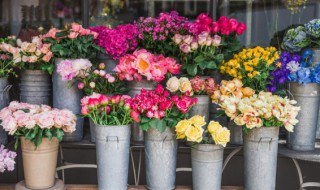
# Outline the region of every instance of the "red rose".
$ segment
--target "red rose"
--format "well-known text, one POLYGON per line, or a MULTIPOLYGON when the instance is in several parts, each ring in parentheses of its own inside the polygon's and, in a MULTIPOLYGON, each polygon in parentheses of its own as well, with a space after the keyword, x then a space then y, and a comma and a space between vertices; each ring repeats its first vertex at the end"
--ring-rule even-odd
POLYGON ((139 123, 140 121, 140 113, 134 110, 132 110, 130 114, 130 115, 134 121, 139 123))
POLYGON ((236 19, 232 18, 229 20, 229 21, 231 28, 232 31, 236 31, 238 25, 238 21, 236 19))
POLYGON ((218 23, 217 22, 213 22, 212 24, 211 31, 214 33, 218 33, 220 31, 220 27, 218 23))
POLYGON ((246 29, 246 25, 243 23, 239 23, 237 27, 236 32, 238 35, 242 35, 243 33, 246 29))

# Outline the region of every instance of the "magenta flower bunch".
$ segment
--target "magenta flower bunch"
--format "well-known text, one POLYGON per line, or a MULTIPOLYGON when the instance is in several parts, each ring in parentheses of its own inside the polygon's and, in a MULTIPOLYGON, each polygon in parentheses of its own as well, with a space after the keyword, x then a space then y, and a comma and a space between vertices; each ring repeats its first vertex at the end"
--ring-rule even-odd
POLYGON ((120 25, 116 28, 112 29, 104 26, 97 26, 89 29, 91 30, 98 33, 99 35, 95 42, 98 45, 102 48, 105 49, 106 53, 112 57, 114 59, 118 59, 128 53, 134 51, 137 47, 138 43, 137 39, 138 31, 135 25, 131 24, 127 24, 123 25, 120 25))

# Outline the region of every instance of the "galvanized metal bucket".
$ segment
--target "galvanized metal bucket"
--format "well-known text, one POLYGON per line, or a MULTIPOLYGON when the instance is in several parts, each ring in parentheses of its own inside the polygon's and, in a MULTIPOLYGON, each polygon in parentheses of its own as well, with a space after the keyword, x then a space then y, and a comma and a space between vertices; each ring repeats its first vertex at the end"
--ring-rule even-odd
MULTIPOLYGON (((132 81, 128 82, 127 86, 129 90, 128 95, 133 98, 135 95, 140 94, 141 89, 152 90, 156 87, 157 83, 143 79, 142 81, 132 81)), ((139 124, 139 123, 134 122, 133 127, 131 133, 132 137, 131 138, 132 144, 139 144, 143 143, 144 139, 144 134, 142 129, 139 124)))
POLYGON ((222 171, 223 159, 223 152, 224 148, 222 146, 213 144, 197 144, 191 147, 192 170, 193 190, 220 190, 221 188, 222 171))
MULTIPOLYGON (((312 64, 314 65, 316 65, 320 64, 320 49, 311 49, 312 53, 312 64)), ((316 139, 320 139, 320 119, 318 119, 317 124, 316 137, 316 139)), ((318 113, 318 118, 320 117, 320 109, 318 113)), ((300 113, 302 111, 301 109, 300 113)))
POLYGON ((193 97, 198 99, 197 105, 196 103, 192 108, 191 108, 189 116, 191 117, 197 115, 204 116, 205 118, 206 123, 208 124, 209 120, 210 102, 210 97, 207 95, 197 95, 193 97))
POLYGON ((90 141, 94 143, 96 142, 95 127, 95 125, 92 119, 90 118, 89 117, 89 121, 90 133, 90 141))
MULTIPOLYGON (((9 85, 7 78, 0 78, 0 110, 7 106, 8 106, 9 102, 9 90, 11 89, 12 85, 9 85)), ((7 132, 5 131, 1 125, 0 126, 0 145, 3 144, 7 144, 8 140, 7 132)))
POLYGON ((127 190, 127 185, 129 164, 130 142, 131 125, 113 126, 99 125, 95 125, 96 137, 96 154, 97 162, 98 182, 99 190, 127 190))
POLYGON ((171 190, 175 189, 176 168, 177 152, 177 145, 178 145, 175 134, 174 130, 167 127, 165 131, 161 133, 157 130, 152 128, 145 132, 145 156, 146 174, 147 188, 150 190, 171 190))
POLYGON ((278 143, 279 127, 262 127, 252 129, 248 134, 244 134, 244 162, 245 190, 275 190, 276 178, 278 143))
POLYGON ((19 86, 20 86, 20 101, 23 102, 40 105, 42 104, 49 105, 51 104, 50 98, 51 92, 51 85, 50 76, 47 72, 40 70, 22 70, 21 73, 21 82, 19 86))
POLYGON ((320 98, 320 85, 313 83, 308 84, 304 85, 296 83, 288 83, 288 88, 291 94, 293 99, 297 101, 297 106, 300 106, 301 108, 297 117, 299 122, 294 128, 294 133, 287 133, 287 147, 293 150, 304 151, 315 150, 315 143, 317 127, 318 119, 319 108, 320 98))
POLYGON ((105 53, 100 53, 97 57, 97 58, 98 63, 105 63, 105 71, 108 73, 114 73, 113 69, 115 68, 118 63, 118 61, 113 59, 108 55, 105 53))
MULTIPOLYGON (((80 114, 81 110, 81 108, 80 101, 83 96, 83 92, 78 89, 76 83, 74 84, 69 88, 68 85, 68 81, 66 81, 62 80, 62 77, 56 71, 57 65, 53 74, 53 107, 56 108, 61 109, 65 108, 70 110, 75 114, 80 114)), ((77 117, 76 125, 76 129, 77 130, 72 133, 65 133, 63 140, 64 141, 78 141, 82 140, 83 136, 83 125, 84 117, 83 119, 80 115, 78 116, 77 117)), ((56 59, 55 63, 56 65, 63 60, 61 59, 56 59)))
POLYGON ((237 145, 242 145, 243 143, 243 127, 241 126, 236 125, 234 122, 235 121, 230 120, 228 123, 228 128, 230 131, 230 144, 237 145))

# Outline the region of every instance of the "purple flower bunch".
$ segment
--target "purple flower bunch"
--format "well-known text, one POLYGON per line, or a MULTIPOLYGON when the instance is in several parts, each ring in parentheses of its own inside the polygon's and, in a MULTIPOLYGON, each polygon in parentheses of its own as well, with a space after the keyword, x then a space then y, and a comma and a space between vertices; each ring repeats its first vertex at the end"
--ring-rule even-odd
POLYGON ((5 149, 4 145, 1 145, 0 148, 0 173, 2 173, 6 171, 6 170, 11 171, 13 171, 15 167, 15 159, 17 155, 16 152, 10 151, 7 149, 5 149))
POLYGON ((294 72, 298 70, 298 66, 301 58, 300 57, 298 54, 295 54, 291 55, 291 54, 287 52, 283 52, 280 57, 280 59, 276 61, 274 66, 275 68, 271 73, 272 78, 267 86, 267 90, 270 92, 274 92, 277 90, 278 86, 284 84, 287 80, 291 72, 294 72))
POLYGON ((137 39, 138 33, 138 31, 135 25, 131 24, 127 24, 123 25, 120 25, 114 29, 103 26, 97 26, 93 28, 91 28, 91 30, 96 32, 99 34, 98 38, 96 42, 99 46, 105 49, 107 54, 111 56, 114 59, 118 59, 126 54, 130 52, 133 52, 137 47, 138 43, 137 39))

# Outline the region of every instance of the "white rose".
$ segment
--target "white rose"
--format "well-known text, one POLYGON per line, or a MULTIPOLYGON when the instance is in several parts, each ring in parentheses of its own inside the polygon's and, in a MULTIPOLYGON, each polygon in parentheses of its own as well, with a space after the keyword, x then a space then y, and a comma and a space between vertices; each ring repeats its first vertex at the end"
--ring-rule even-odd
POLYGON ((166 88, 171 92, 175 92, 179 90, 180 84, 179 79, 176 77, 172 77, 167 81, 166 85, 168 86, 166 88))

